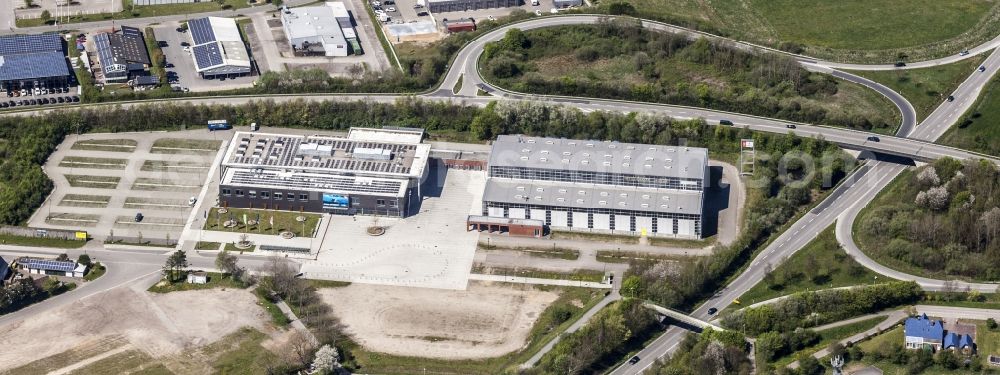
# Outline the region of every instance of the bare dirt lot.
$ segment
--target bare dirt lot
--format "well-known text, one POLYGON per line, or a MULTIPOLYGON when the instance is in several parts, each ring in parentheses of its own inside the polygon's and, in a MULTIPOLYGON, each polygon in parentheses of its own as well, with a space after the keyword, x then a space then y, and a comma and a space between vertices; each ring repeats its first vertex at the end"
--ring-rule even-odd
POLYGON ((347 333, 368 350, 397 355, 452 359, 472 359, 496 357, 519 349, 524 345, 532 325, 544 309, 558 298, 558 293, 526 289, 500 284, 473 283, 464 291, 353 284, 347 287, 320 290, 323 299, 332 306, 334 313, 346 327, 347 333))
POLYGON ((226 290, 202 290, 156 294, 128 288, 118 288, 64 306, 45 314, 37 315, 1 328, 6 333, 0 337, 0 361, 5 369, 15 369, 38 359, 31 367, 44 366, 52 368, 36 369, 41 373, 56 370, 119 350, 138 349, 153 358, 174 355, 186 349, 211 343, 243 327, 252 327, 265 331, 268 319, 249 291, 226 290))

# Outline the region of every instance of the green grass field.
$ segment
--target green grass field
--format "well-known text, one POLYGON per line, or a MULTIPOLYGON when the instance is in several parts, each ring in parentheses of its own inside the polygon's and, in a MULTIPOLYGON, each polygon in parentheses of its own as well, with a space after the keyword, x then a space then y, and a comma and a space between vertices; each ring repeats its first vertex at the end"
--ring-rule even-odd
POLYGON ((984 89, 976 103, 957 124, 953 125, 937 142, 938 143, 988 154, 995 156, 1000 156, 1000 78, 995 77, 984 89))
POLYGON ((156 140, 151 147, 150 153, 177 154, 203 154, 216 152, 221 144, 221 141, 215 140, 192 139, 176 138, 162 138, 156 140))
POLYGON ((477 264, 472 269, 473 273, 509 276, 514 277, 537 278, 546 279, 567 280, 587 282, 601 282, 604 276, 604 272, 595 270, 577 269, 572 272, 557 272, 525 267, 504 267, 484 266, 477 264))
POLYGON ((839 245, 835 237, 834 228, 832 224, 801 250, 797 252, 772 271, 773 280, 768 286, 768 278, 756 285, 741 296, 739 300, 750 304, 781 296, 803 291, 864 284, 873 282, 876 275, 853 260, 839 245))
POLYGON ((228 208, 228 212, 224 214, 218 214, 218 207, 213 207, 209 212, 204 229, 211 230, 233 232, 251 232, 277 235, 284 231, 294 232, 296 236, 312 237, 322 215, 316 214, 258 209, 228 208), (255 220, 258 214, 260 215, 260 223, 247 225, 242 221, 245 214, 248 221, 255 220), (233 227, 225 227, 225 222, 232 217, 239 223, 233 227), (307 219, 304 223, 294 220, 299 216, 303 216, 307 219), (270 225, 270 220, 273 215, 274 225, 270 225))
POLYGON ((917 120, 921 121, 925 118, 936 108, 968 77, 973 74, 979 74, 975 71, 986 57, 982 55, 955 63, 928 68, 885 71, 849 71, 852 73, 875 81, 885 85, 902 94, 914 107, 917 113, 917 120))
POLYGON ((989 0, 842 0, 836 1, 806 0, 626 0, 637 9, 637 15, 685 25, 768 46, 778 47, 783 43, 798 44, 805 54, 816 57, 858 62, 892 62, 901 51, 912 59, 923 59, 951 54, 992 39, 1000 28, 997 24, 998 8, 996 2, 989 0))

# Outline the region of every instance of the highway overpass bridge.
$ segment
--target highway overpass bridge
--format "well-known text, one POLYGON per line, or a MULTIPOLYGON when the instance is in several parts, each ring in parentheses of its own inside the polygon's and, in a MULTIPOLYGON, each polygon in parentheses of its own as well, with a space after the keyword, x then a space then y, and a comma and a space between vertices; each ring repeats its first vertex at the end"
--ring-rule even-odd
POLYGON ((663 307, 649 302, 644 302, 643 306, 657 312, 658 313, 685 324, 696 327, 703 330, 707 328, 720 331, 725 331, 726 329, 716 325, 691 316, 682 312, 668 308, 663 307))

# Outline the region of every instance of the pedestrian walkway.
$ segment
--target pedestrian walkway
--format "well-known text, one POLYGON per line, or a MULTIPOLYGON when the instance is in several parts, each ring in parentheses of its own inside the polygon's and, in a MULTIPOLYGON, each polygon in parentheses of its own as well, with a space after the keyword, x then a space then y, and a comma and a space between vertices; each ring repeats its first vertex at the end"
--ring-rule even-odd
POLYGON ((501 275, 469 274, 469 280, 517 283, 527 284, 580 287, 604 289, 611 289, 613 285, 604 283, 568 280, 553 279, 535 278, 501 275))

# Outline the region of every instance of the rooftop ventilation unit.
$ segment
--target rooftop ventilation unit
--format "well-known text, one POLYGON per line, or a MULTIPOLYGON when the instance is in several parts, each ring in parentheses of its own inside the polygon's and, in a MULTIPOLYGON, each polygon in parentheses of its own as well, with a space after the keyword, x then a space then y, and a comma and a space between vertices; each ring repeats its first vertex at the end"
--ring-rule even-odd
POLYGON ((372 160, 390 160, 392 156, 391 150, 380 148, 366 148, 356 147, 353 152, 353 157, 357 159, 372 160))

